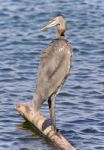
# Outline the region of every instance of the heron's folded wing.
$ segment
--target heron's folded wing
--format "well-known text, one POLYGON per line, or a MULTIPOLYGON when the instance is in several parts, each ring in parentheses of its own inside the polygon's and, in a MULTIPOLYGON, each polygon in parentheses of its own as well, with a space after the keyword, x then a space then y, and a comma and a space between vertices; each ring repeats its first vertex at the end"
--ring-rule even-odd
POLYGON ((43 95, 44 98, 48 97, 56 91, 61 85, 64 81, 64 80, 67 75, 69 71, 70 65, 70 58, 69 53, 66 53, 69 51, 69 47, 67 45, 61 46, 58 45, 57 47, 50 45, 49 47, 43 50, 41 57, 41 59, 38 72, 37 83, 37 89, 41 95, 43 95))

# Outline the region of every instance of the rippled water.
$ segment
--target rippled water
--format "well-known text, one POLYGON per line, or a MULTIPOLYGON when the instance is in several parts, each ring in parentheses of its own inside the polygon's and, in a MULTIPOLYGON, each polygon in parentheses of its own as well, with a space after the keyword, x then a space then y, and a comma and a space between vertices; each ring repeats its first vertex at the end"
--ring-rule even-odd
MULTIPOLYGON (((54 37, 54 29, 51 29, 44 32, 39 31, 40 27, 51 18, 53 14, 60 12, 65 15, 68 25, 68 29, 66 33, 66 38, 70 40, 73 46, 73 66, 69 77, 59 95, 56 102, 57 110, 57 126, 66 137, 80 150, 104 150, 104 0, 78 0, 80 1, 72 0, 53 0, 49 1, 39 0, 0 0, 0 150, 40 150, 47 150, 56 149, 53 145, 37 134, 32 129, 14 109, 14 104, 22 101, 26 102, 31 100, 33 95, 37 70, 41 49, 51 41, 54 37)), ((48 111, 47 103, 45 103, 42 109, 43 112, 47 117, 48 111)))

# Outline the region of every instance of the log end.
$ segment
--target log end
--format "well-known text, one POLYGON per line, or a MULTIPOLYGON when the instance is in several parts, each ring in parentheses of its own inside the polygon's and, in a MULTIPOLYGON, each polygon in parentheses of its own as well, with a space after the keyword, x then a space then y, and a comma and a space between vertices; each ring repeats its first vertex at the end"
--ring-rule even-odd
POLYGON ((74 148, 65 138, 60 132, 57 134, 53 133, 55 132, 53 130, 52 132, 51 123, 48 118, 47 120, 41 113, 35 114, 33 112, 33 108, 31 103, 20 103, 15 105, 15 109, 27 120, 36 128, 37 128, 42 135, 47 138, 53 143, 59 147, 64 150, 75 150, 75 146, 74 148))

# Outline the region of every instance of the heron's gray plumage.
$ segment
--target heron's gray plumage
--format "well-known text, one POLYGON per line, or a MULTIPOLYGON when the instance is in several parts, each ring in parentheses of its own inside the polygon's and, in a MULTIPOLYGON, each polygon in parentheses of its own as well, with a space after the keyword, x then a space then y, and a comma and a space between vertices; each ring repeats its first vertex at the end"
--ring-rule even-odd
POLYGON ((59 87, 63 84, 64 80, 67 76, 69 72, 71 63, 71 59, 72 53, 71 46, 68 42, 67 40, 63 39, 57 39, 52 42, 44 49, 43 50, 41 55, 41 59, 40 63, 39 68, 37 79, 37 81, 36 92, 39 93, 40 96, 43 100, 46 99, 51 95, 56 92, 59 87))
POLYGON ((39 112, 40 108, 42 104, 45 100, 48 100, 49 109, 50 111, 50 115, 54 129, 55 129, 55 97, 59 88, 62 86, 65 80, 69 73, 71 65, 72 49, 70 44, 64 37, 64 33, 66 29, 66 25, 65 18, 62 16, 56 16, 45 25, 44 25, 42 29, 46 29, 56 25, 56 39, 51 42, 47 47, 42 50, 40 62, 38 70, 35 95, 33 98, 34 106, 34 111, 35 113, 39 112))

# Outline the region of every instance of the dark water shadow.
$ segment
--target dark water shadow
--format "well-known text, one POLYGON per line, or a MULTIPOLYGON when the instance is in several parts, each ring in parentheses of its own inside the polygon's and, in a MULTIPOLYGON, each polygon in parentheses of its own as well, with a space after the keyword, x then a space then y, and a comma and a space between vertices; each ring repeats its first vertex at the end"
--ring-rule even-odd
POLYGON ((35 137, 40 138, 38 139, 42 139, 42 143, 45 144, 47 144, 50 148, 50 150, 60 150, 60 148, 56 148, 58 147, 53 143, 45 136, 39 131, 41 130, 39 130, 35 127, 28 121, 27 120, 17 125, 17 129, 18 128, 21 130, 29 131, 31 133, 29 135, 25 136, 26 135, 22 136, 23 137, 18 139, 23 140, 27 140, 27 139, 35 140, 35 137), (34 139, 33 138, 34 136, 34 139))

